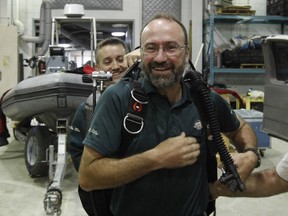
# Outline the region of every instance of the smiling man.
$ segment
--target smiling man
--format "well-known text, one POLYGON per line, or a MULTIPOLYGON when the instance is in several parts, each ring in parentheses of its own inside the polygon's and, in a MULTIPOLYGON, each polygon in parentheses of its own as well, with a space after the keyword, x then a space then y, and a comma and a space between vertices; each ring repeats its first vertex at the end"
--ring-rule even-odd
MULTIPOLYGON (((206 130, 199 114, 204 111, 199 110, 195 102, 197 98, 191 93, 189 85, 184 82, 183 75, 185 66, 189 60, 189 50, 186 30, 182 23, 172 16, 165 14, 159 14, 154 17, 145 25, 140 34, 141 52, 141 66, 145 77, 139 81, 143 90, 149 98, 149 102, 146 106, 143 129, 137 134, 131 135, 133 139, 128 139, 123 130, 123 120, 127 112, 131 89, 130 82, 124 79, 106 89, 99 100, 87 136, 83 142, 84 150, 79 171, 79 182, 82 188, 88 191, 98 189, 114 188, 110 208, 112 215, 117 216, 201 216, 206 215, 205 211, 208 203, 208 184, 206 167, 207 163, 207 137, 206 130)), ((246 148, 256 148, 256 140, 255 135, 250 127, 238 118, 224 99, 215 93, 211 92, 217 112, 217 116, 221 117, 221 131, 234 140, 242 151, 246 148)), ((257 162, 257 157, 251 152, 242 153, 236 161, 241 171, 240 176, 245 177, 251 173, 257 162)))
MULTIPOLYGON (((95 57, 96 61, 95 70, 98 71, 103 71, 112 73, 112 81, 104 83, 108 86, 118 81, 126 70, 129 65, 139 58, 139 50, 134 51, 128 54, 127 53, 127 47, 123 41, 115 37, 112 37, 105 39, 98 43, 95 52, 95 57)), ((83 146, 82 142, 87 134, 89 124, 93 109, 93 94, 91 94, 89 98, 84 102, 80 105, 76 112, 69 128, 70 128, 68 139, 69 139, 69 150, 72 160, 74 167, 78 171, 81 158, 83 151, 83 146)), ((81 187, 79 187, 78 192, 83 206, 88 215, 99 215, 99 206, 105 210, 105 204, 106 194, 104 193, 93 192, 89 193, 83 191, 81 187), (98 200, 96 200, 100 198, 100 205, 98 200), (97 201, 97 206, 94 205, 97 201)))

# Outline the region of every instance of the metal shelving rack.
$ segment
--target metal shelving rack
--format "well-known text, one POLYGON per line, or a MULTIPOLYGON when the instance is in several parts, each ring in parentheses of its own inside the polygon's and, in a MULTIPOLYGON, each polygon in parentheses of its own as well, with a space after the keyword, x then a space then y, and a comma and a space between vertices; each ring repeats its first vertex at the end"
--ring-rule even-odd
POLYGON ((205 28, 209 27, 210 31, 209 50, 209 56, 210 72, 208 82, 211 85, 213 85, 216 73, 241 73, 245 74, 250 73, 265 73, 265 69, 257 68, 214 68, 214 33, 215 23, 220 23, 224 24, 225 23, 233 25, 238 24, 276 24, 281 26, 281 34, 285 33, 284 32, 284 26, 288 24, 288 17, 278 16, 250 16, 228 15, 220 15, 210 14, 209 18, 204 20, 204 25, 203 29, 204 35, 202 40, 206 42, 205 38, 207 35, 205 28))

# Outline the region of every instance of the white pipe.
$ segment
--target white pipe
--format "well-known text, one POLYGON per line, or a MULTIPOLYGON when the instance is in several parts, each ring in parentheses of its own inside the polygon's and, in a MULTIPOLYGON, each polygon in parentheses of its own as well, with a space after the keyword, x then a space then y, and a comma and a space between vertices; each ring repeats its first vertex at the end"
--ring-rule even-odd
POLYGON ((51 4, 49 0, 43 0, 41 5, 40 12, 40 25, 39 36, 37 37, 29 36, 24 34, 25 30, 25 28, 22 22, 18 19, 19 15, 17 14, 19 14, 18 7, 19 9, 19 4, 18 0, 16 0, 17 2, 16 8, 17 10, 16 14, 17 18, 14 22, 14 25, 18 27, 18 29, 19 35, 21 39, 22 40, 28 43, 42 43, 43 41, 42 49, 33 57, 44 56, 49 48, 49 47, 51 40, 51 31, 52 31, 51 27, 52 25, 51 4))
POLYGON ((196 59, 194 65, 195 65, 195 69, 196 68, 201 54, 204 46, 204 44, 202 43, 199 51, 196 59))
POLYGON ((19 0, 13 0, 11 1, 13 6, 13 10, 11 11, 13 11, 13 15, 11 19, 12 23, 13 24, 15 20, 19 20, 19 7, 20 9, 19 4, 19 0), (15 4, 13 4, 13 1, 15 1, 15 4))
POLYGON ((7 12, 8 17, 7 15, 8 19, 8 24, 9 26, 13 24, 13 5, 12 1, 7 1, 7 10, 8 14, 7 12), (9 18, 10 16, 10 20, 9 18))
POLYGON ((44 34, 44 42, 42 46, 42 49, 34 56, 44 56, 49 48, 49 46, 51 42, 51 38, 52 24, 52 20, 51 5, 50 1, 44 1, 43 0, 43 4, 45 2, 45 6, 44 7, 45 14, 43 26, 45 27, 44 34))
POLYGON ((94 42, 94 49, 96 49, 97 43, 97 35, 96 22, 95 18, 92 19, 93 23, 93 28, 94 42))
POLYGON ((20 14, 19 7, 20 9, 19 4, 19 0, 13 0, 15 1, 14 8, 13 20, 13 24, 17 27, 18 31, 18 33, 20 37, 20 39, 23 34, 24 36, 25 29, 24 25, 19 19, 19 12, 20 14))
POLYGON ((22 34, 23 36, 24 34, 25 28, 23 24, 20 20, 16 19, 15 18, 14 24, 17 28, 18 29, 18 33, 21 39, 22 34))
MULTIPOLYGON (((39 24, 40 22, 40 29, 39 36, 36 37, 32 36, 25 35, 23 31, 23 35, 21 31, 21 33, 20 37, 23 41, 27 42, 34 43, 42 43, 44 40, 44 35, 45 31, 44 26, 45 22, 44 24, 45 7, 45 3, 43 2, 42 1, 40 12, 40 19, 39 24)), ((15 20, 15 24, 18 23, 18 25, 20 21, 17 20, 17 23, 15 20)))
MULTIPOLYGON (((29 36, 24 34, 25 30, 24 24, 18 19, 19 15, 18 17, 19 10, 18 12, 19 4, 18 0, 16 0, 17 2, 16 6, 17 12, 17 17, 14 22, 14 25, 18 27, 18 30, 20 38, 24 41, 28 43, 40 43, 44 42, 45 44, 45 39, 47 39, 48 38, 44 36, 49 32, 50 32, 49 27, 50 24, 51 26, 51 8, 50 3, 48 0, 44 0, 41 5, 40 12, 40 29, 39 36, 35 37, 33 36, 29 36)), ((50 42, 50 33, 49 34, 49 44, 50 42)))

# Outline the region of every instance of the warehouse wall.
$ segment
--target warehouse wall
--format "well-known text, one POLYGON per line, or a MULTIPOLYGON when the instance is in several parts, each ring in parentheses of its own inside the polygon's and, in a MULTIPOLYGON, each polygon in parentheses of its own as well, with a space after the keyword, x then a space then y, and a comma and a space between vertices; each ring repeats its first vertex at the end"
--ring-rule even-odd
MULTIPOLYGON (((9 17, 13 24, 13 19, 18 19, 24 24, 25 28, 25 34, 32 36, 34 34, 33 29, 33 20, 39 18, 40 14, 40 6, 42 2, 41 0, 0 0, 1 4, 1 8, 7 8, 1 11, 0 16, 9 17), (12 6, 12 10, 10 9, 12 6)), ((139 35, 142 25, 142 0, 123 0, 123 10, 118 10, 113 11, 109 10, 85 10, 85 16, 94 17, 98 20, 134 20, 134 45, 137 46, 139 45, 139 35)), ((193 20, 195 29, 202 29, 202 17, 201 10, 197 9, 202 6, 202 0, 181 0, 181 18, 188 31, 190 20, 193 20), (192 4, 196 12, 192 12, 192 4)), ((35 52, 32 44, 27 44, 20 40, 20 47, 19 52, 24 54, 24 58, 30 58, 35 52)), ((194 40, 193 43, 191 55, 194 60, 196 57, 202 42, 201 40, 194 40)), ((52 16, 63 16, 63 10, 53 10, 52 16)), ((24 74, 24 78, 34 73, 32 73, 31 69, 25 67, 24 74)), ((195 34, 195 38, 200 38, 196 35, 202 35, 201 31, 193 32, 195 34)), ((0 19, 0 24, 8 21, 0 19)))
MULTIPOLYGON (((33 20, 39 18, 40 14, 40 6, 42 2, 41 0, 0 0, 0 18, 5 17, 4 19, 0 19, 0 24, 6 25, 13 22, 13 20, 18 19, 25 25, 25 34, 29 35, 33 35, 33 20)), ((201 52, 202 38, 202 17, 203 11, 202 4, 206 1, 198 0, 181 0, 181 19, 188 31, 192 40, 191 47, 191 58, 194 63, 201 52)), ((134 23, 134 46, 139 46, 139 34, 142 27, 142 0, 123 0, 123 10, 117 10, 113 11, 109 10, 85 10, 85 16, 94 17, 98 20, 132 20, 134 23)), ((266 15, 266 0, 255 0, 251 1, 243 0, 234 0, 233 5, 246 5, 249 3, 256 12, 257 15, 266 15)), ((31 58, 35 52, 33 49, 34 45, 26 43, 20 40, 19 43, 19 52, 22 53, 24 58, 31 58)), ((24 70, 24 79, 32 74, 32 68, 27 67, 24 70)), ((63 9, 53 10, 52 16, 63 16, 63 9)), ((195 67, 199 70, 202 70, 202 62, 200 59, 195 67)))

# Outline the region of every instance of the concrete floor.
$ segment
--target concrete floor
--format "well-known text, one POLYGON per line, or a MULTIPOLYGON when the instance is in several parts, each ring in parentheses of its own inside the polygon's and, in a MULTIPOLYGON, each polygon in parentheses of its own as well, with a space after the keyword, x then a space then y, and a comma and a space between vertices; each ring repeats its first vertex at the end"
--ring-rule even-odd
MULTIPOLYGON (((40 216, 45 215, 43 201, 48 183, 48 178, 31 178, 26 169, 24 159, 24 145, 10 137, 10 143, 6 146, 0 147, 0 216, 40 216)), ((288 208, 288 193, 268 198, 219 198, 217 201, 217 216, 269 216, 273 215, 282 216, 286 216, 288 208)), ((63 186, 62 216, 82 216, 86 215, 79 200, 77 190, 77 174, 71 164, 68 164, 63 186)), ((275 166, 277 163, 288 150, 288 143, 282 141, 277 139, 272 139, 272 148, 264 151, 264 156, 261 167, 257 169, 262 169, 275 166)))

